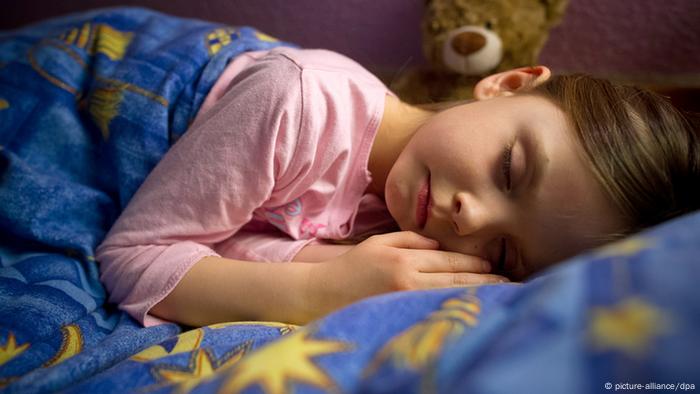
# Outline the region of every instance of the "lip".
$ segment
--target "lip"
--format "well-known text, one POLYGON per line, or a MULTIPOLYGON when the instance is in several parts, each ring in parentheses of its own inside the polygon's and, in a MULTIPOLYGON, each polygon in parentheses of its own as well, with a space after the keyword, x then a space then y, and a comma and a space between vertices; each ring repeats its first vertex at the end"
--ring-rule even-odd
POLYGON ((429 208, 431 204, 430 191, 430 174, 428 174, 427 180, 422 184, 418 192, 417 198, 416 211, 416 223, 419 228, 422 229, 425 227, 428 217, 429 213, 429 208))

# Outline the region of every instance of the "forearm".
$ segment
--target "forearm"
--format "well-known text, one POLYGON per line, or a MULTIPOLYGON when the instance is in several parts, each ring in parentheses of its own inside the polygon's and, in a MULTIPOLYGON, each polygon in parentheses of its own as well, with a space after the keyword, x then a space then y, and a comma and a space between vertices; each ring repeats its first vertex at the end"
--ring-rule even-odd
POLYGON ((292 260, 296 262, 322 262, 330 260, 352 249, 356 245, 342 244, 326 244, 320 243, 318 244, 308 244, 301 249, 292 260))
POLYGON ((311 263, 270 263, 242 261, 211 256, 204 258, 193 266, 168 296, 151 309, 150 313, 169 320, 193 326, 201 326, 220 322, 235 321, 277 321, 303 325, 317 317, 308 294, 308 280, 311 263))

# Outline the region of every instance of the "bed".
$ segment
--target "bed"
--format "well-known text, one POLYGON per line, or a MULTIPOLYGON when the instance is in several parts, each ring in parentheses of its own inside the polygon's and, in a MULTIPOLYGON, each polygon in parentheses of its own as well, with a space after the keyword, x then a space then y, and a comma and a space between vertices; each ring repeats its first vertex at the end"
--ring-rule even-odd
POLYGON ((315 393, 321 392, 570 393, 629 390, 696 390, 700 385, 700 212, 690 213, 645 231, 572 258, 523 282, 425 291, 398 292, 365 299, 303 326, 277 322, 230 322, 198 328, 169 324, 146 328, 108 302, 93 252, 149 171, 186 130, 214 80, 232 57, 244 51, 294 44, 280 41, 254 29, 172 17, 142 8, 112 8, 67 16, 15 31, 0 33, 0 391, 10 393, 174 392, 315 393))

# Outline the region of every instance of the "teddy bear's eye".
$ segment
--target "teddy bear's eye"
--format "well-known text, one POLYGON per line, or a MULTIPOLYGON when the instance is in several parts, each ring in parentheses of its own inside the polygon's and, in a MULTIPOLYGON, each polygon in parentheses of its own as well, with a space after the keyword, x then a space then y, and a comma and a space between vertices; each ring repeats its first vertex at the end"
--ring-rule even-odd
POLYGON ((485 28, 491 30, 493 26, 492 22, 491 21, 487 21, 485 24, 485 28))

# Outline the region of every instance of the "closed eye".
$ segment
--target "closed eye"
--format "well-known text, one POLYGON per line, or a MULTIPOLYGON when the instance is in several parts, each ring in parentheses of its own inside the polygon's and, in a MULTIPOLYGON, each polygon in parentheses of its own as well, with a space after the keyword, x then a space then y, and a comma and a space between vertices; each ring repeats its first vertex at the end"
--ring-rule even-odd
POLYGON ((511 183, 512 179, 511 178, 512 156, 514 145, 514 143, 510 143, 506 148, 503 153, 502 171, 506 182, 506 190, 511 191, 511 183))

